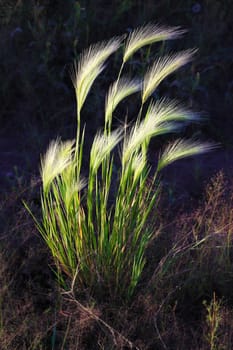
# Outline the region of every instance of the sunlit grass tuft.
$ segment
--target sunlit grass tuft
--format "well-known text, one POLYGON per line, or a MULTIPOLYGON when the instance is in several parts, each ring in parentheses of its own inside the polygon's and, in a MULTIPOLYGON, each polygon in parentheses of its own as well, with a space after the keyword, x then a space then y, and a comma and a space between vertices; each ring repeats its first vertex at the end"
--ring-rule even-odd
POLYGON ((83 146, 85 138, 85 129, 81 130, 81 110, 94 81, 104 68, 104 63, 109 56, 118 49, 122 41, 118 38, 92 46, 81 54, 79 62, 75 64, 72 78, 75 89, 77 104, 77 134, 75 144, 71 141, 63 143, 57 140, 52 142, 46 154, 42 159, 41 174, 43 183, 41 197, 42 217, 41 221, 34 218, 38 229, 43 237, 51 252, 61 277, 66 275, 72 287, 89 288, 94 292, 107 293, 113 298, 121 296, 127 299, 131 298, 139 282, 146 262, 145 253, 147 247, 154 237, 154 225, 149 218, 152 210, 155 218, 160 189, 158 175, 159 171, 175 160, 211 150, 213 145, 203 143, 179 140, 167 147, 158 161, 157 171, 152 175, 147 156, 151 138, 162 134, 179 131, 183 122, 198 121, 198 116, 174 101, 163 99, 156 101, 151 100, 148 106, 144 105, 160 82, 172 72, 190 61, 194 51, 187 51, 158 59, 147 72, 142 84, 136 79, 122 78, 121 74, 125 63, 134 52, 144 46, 160 40, 173 39, 184 33, 179 29, 164 28, 152 25, 147 25, 134 31, 128 36, 119 73, 114 83, 110 86, 105 103, 105 122, 103 132, 98 131, 94 138, 90 153, 88 179, 83 179, 82 174, 83 146), (129 128, 120 128, 113 130, 112 125, 113 113, 120 102, 128 96, 141 90, 142 97, 141 104, 135 123, 129 128), (120 146, 119 157, 116 157, 115 147, 120 146), (146 109, 144 118, 142 112, 146 109))

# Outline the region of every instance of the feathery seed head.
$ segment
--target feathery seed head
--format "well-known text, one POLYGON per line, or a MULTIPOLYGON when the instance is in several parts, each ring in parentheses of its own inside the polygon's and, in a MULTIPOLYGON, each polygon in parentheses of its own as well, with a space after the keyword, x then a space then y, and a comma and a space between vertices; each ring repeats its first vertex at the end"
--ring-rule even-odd
POLYGON ((51 183, 58 175, 62 173, 65 168, 71 164, 73 151, 74 141, 67 141, 63 143, 57 140, 51 142, 47 151, 41 161, 41 174, 44 192, 47 192, 51 183))
POLYGON ((123 148, 123 153, 122 158, 123 164, 126 163, 133 153, 142 145, 144 141, 151 137, 155 132, 156 128, 156 120, 154 116, 155 115, 149 115, 147 119, 142 120, 139 124, 137 121, 128 136, 125 137, 123 148))
POLYGON ((78 73, 77 69, 75 64, 74 68, 74 72, 72 73, 73 77, 72 78, 75 89, 77 104, 80 111, 82 107, 90 90, 93 83, 100 73, 104 70, 105 66, 102 64, 103 65, 96 66, 93 70, 89 72, 89 74, 85 76, 82 80, 76 81, 74 77, 74 76, 79 74, 78 73))
POLYGON ((163 122, 160 122, 159 118, 157 118, 157 114, 151 113, 147 113, 146 117, 140 123, 136 122, 129 135, 125 139, 123 147, 123 151, 122 160, 124 165, 131 156, 146 140, 148 144, 152 136, 160 135, 166 133, 173 132, 179 129, 179 124, 164 120, 163 122))
POLYGON ((146 164, 146 159, 143 154, 138 152, 133 156, 132 163, 132 168, 134 172, 134 181, 137 181, 145 168, 146 164))
POLYGON ((216 144, 207 143, 202 143, 197 141, 187 140, 178 139, 173 143, 168 145, 163 152, 158 162, 157 170, 159 171, 168 165, 177 160, 180 159, 190 156, 204 153, 213 150, 219 146, 216 144))
POLYGON ((113 112, 117 106, 122 100, 128 96, 141 90, 141 83, 137 80, 131 80, 125 77, 124 77, 119 80, 115 82, 111 85, 109 89, 108 94, 106 97, 105 106, 105 120, 106 124, 111 118, 113 112))
POLYGON ((156 102, 151 102, 147 110, 147 112, 145 118, 147 118, 154 115, 156 119, 157 125, 159 125, 162 123, 173 121, 196 121, 200 119, 200 118, 197 114, 190 110, 184 107, 178 102, 175 100, 168 100, 167 98, 163 98, 156 102))
POLYGON ((85 101, 87 95, 94 81, 104 68, 104 63, 109 56, 118 49, 121 43, 122 38, 113 38, 113 39, 92 45, 88 49, 84 50, 80 57, 78 64, 75 61, 71 74, 72 81, 75 88, 76 96, 79 109, 80 111, 85 101))
POLYGON ((69 183, 66 189, 65 193, 65 197, 64 202, 66 203, 66 207, 69 208, 70 205, 72 200, 74 197, 74 195, 79 194, 80 191, 86 186, 87 182, 85 179, 79 179, 78 181, 73 178, 71 183, 69 183))
POLYGON ((186 32, 185 30, 181 30, 180 27, 172 27, 174 28, 165 27, 153 24, 148 24, 138 28, 132 31, 129 35, 126 41, 126 45, 123 60, 125 62, 139 49, 144 46, 151 44, 155 42, 178 38, 180 36, 186 32))
POLYGON ((101 164, 105 158, 121 140, 122 138, 122 134, 123 134, 121 129, 119 129, 108 135, 98 133, 95 137, 92 145, 90 157, 90 167, 94 173, 97 172, 98 169, 101 164))
POLYGON ((175 71, 187 63, 191 60, 196 50, 189 50, 182 52, 178 53, 159 58, 149 69, 145 75, 143 84, 142 103, 144 104, 158 86, 167 76, 175 71))

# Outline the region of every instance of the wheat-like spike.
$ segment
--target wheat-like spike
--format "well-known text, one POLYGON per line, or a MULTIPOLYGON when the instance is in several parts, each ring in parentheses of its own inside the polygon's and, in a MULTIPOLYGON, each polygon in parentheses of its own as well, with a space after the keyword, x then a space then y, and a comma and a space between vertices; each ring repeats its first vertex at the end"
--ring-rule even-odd
POLYGON ((141 90, 141 83, 137 80, 130 80, 129 78, 123 77, 122 78, 117 81, 116 81, 110 86, 105 102, 105 123, 106 123, 111 119, 113 111, 114 111, 117 106, 122 100, 128 96, 141 90))
POLYGON ((177 124, 170 122, 166 123, 162 123, 162 125, 158 125, 155 115, 151 114, 146 117, 140 123, 136 122, 129 135, 125 137, 123 148, 122 161, 124 165, 134 152, 139 149, 140 146, 146 141, 148 142, 152 136, 159 135, 173 131, 178 129, 177 124))
POLYGON ((143 84, 142 103, 144 104, 146 101, 161 82, 163 80, 169 75, 187 63, 191 60, 196 50, 187 50, 185 51, 159 58, 149 69, 145 75, 144 79, 143 84))
POLYGON ((155 102, 153 100, 149 105, 145 118, 149 118, 152 114, 156 119, 157 126, 158 125, 162 124, 161 123, 173 121, 196 121, 200 120, 200 117, 194 112, 183 106, 178 101, 174 100, 168 100, 167 98, 163 98, 155 102))
POLYGON ((58 175, 62 173, 64 169, 68 167, 71 164, 73 151, 74 141, 67 141, 62 143, 59 139, 51 142, 47 151, 44 156, 41 160, 41 174, 44 192, 47 192, 51 183, 58 175))
POLYGON ((165 149, 159 159, 157 169, 159 171, 168 165, 177 160, 180 159, 190 156, 207 152, 212 150, 218 147, 218 145, 216 144, 206 143, 208 142, 202 143, 197 141, 178 139, 173 143, 169 144, 165 149))
POLYGON ((78 64, 75 62, 73 68, 71 72, 71 76, 75 89, 77 101, 80 111, 84 103, 87 95, 94 81, 104 68, 104 63, 109 56, 118 49, 121 43, 122 38, 114 38, 109 41, 102 42, 92 45, 81 54, 78 64))
POLYGON ((125 62, 139 49, 146 45, 151 44, 155 42, 178 38, 187 31, 180 29, 180 27, 167 27, 156 25, 151 23, 144 26, 139 27, 131 32, 128 37, 126 41, 126 45, 123 60, 125 62))
POLYGON ((78 195, 83 188, 87 185, 87 181, 86 180, 81 178, 82 179, 76 180, 78 179, 73 178, 71 182, 70 182, 66 188, 66 190, 64 194, 64 201, 66 205, 67 208, 69 208, 71 202, 75 195, 78 195))
POLYGON ((109 135, 108 135, 97 133, 94 139, 91 150, 90 159, 90 166, 91 170, 95 173, 96 172, 106 156, 110 155, 109 154, 117 144, 121 141, 123 132, 122 133, 122 129, 118 129, 114 131, 109 135))
MULTIPOLYGON (((87 76, 84 77, 83 75, 83 79, 78 82, 78 81, 75 82, 74 78, 72 78, 72 79, 74 83, 75 90, 77 102, 77 104, 80 111, 82 107, 91 88, 91 87, 95 80, 102 71, 104 70, 105 66, 103 65, 98 65, 100 66, 96 66, 87 76)), ((74 71, 78 72, 77 71, 74 65, 74 71)), ((73 73, 73 77, 75 74, 77 73, 73 73)))
POLYGON ((134 179, 134 181, 137 181, 140 177, 147 164, 146 165, 146 160, 144 156, 141 152, 137 152, 139 153, 134 154, 132 161, 132 167, 134 179))
POLYGON ((130 158, 134 151, 138 149, 143 142, 151 135, 152 130, 154 130, 155 126, 155 119, 153 118, 148 118, 146 123, 144 119, 143 121, 139 123, 135 123, 134 127, 131 130, 129 134, 125 137, 123 147, 122 159, 122 163, 125 164, 130 158))

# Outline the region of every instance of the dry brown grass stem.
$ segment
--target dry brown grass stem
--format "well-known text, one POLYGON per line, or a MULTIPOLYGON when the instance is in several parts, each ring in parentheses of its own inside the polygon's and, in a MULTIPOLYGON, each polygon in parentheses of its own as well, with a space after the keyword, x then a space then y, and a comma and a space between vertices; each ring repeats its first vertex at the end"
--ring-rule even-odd
POLYGON ((66 296, 64 300, 69 302, 75 304, 81 312, 88 315, 89 317, 95 321, 106 330, 107 330, 109 334, 111 334, 113 341, 114 345, 117 346, 118 344, 117 340, 118 341, 120 340, 122 344, 126 345, 131 349, 140 350, 139 348, 128 339, 121 333, 107 323, 90 308, 85 306, 79 301, 77 299, 74 294, 75 276, 70 289, 70 290, 66 292, 61 293, 66 296))

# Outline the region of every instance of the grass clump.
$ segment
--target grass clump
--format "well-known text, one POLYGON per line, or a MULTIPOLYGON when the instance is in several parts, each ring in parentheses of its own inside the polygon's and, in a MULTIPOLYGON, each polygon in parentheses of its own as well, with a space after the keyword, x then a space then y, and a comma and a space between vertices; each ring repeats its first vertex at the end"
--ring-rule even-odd
POLYGON ((150 24, 134 30, 125 40, 122 64, 115 82, 110 86, 106 99, 104 128, 102 132, 97 132, 92 144, 90 153, 88 179, 84 178, 81 173, 84 154, 85 128, 81 131, 81 111, 90 90, 95 80, 104 69, 106 60, 119 49, 123 41, 121 37, 114 38, 107 42, 98 43, 91 46, 80 55, 79 62, 74 65, 72 76, 77 102, 77 135, 74 141, 62 142, 58 140, 52 142, 41 162, 41 175, 43 183, 41 193, 42 220, 35 219, 37 227, 50 250, 57 267, 60 278, 67 276, 73 288, 90 288, 94 291, 106 292, 112 297, 120 296, 128 299, 131 298, 139 281, 145 265, 145 250, 153 238, 154 226, 147 220, 158 201, 160 187, 158 175, 161 170, 175 160, 211 150, 213 145, 196 141, 179 140, 167 146, 159 157, 157 169, 152 176, 147 156, 151 138, 158 135, 179 131, 183 123, 199 120, 196 115, 176 102, 165 100, 153 101, 152 93, 164 78, 191 60, 194 51, 187 51, 157 59, 141 81, 122 76, 125 65, 133 54, 144 46, 162 40, 175 39, 184 32, 178 28, 165 28, 150 24), (141 105, 135 123, 128 129, 127 127, 114 129, 112 125, 113 113, 119 103, 126 97, 141 90, 141 105), (119 160, 114 150, 120 144, 119 160))

